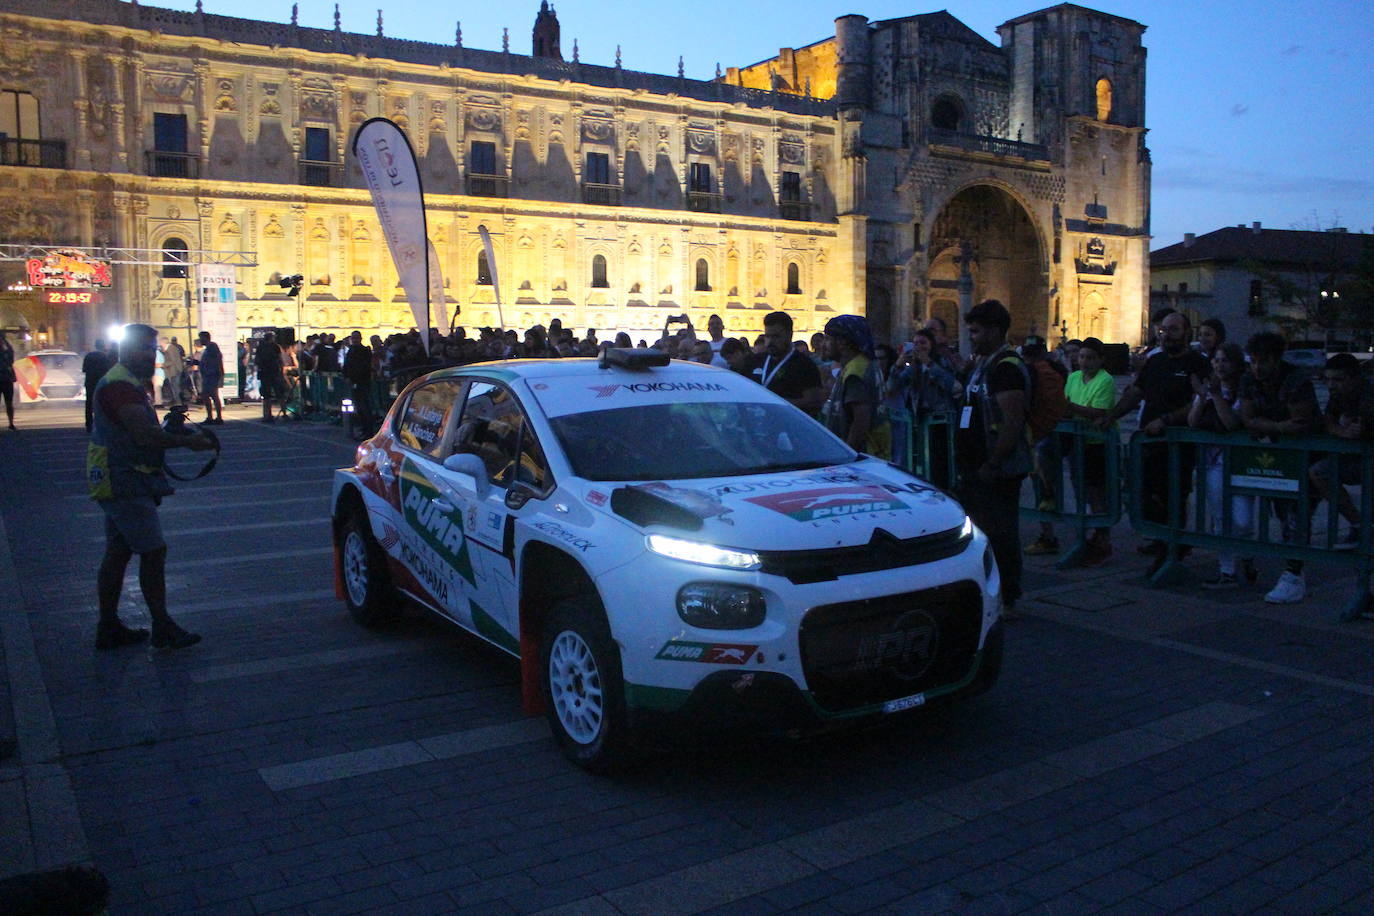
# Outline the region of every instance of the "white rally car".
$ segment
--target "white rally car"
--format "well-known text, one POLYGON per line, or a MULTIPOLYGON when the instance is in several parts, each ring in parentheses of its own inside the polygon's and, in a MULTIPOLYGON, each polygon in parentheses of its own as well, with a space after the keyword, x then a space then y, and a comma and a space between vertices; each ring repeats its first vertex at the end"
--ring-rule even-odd
POLYGON ((398 398, 377 435, 359 447, 355 466, 335 472, 333 495, 336 588, 355 618, 368 626, 386 621, 404 594, 521 659, 524 706, 532 714, 543 708, 566 754, 588 769, 608 768, 622 758, 638 729, 680 715, 788 730, 901 712, 940 698, 978 693, 994 684, 1001 663, 1000 582, 989 543, 952 498, 886 462, 857 453, 814 421, 751 380, 727 370, 668 360, 654 350, 610 350, 604 358, 496 362, 434 372, 412 383, 398 398))

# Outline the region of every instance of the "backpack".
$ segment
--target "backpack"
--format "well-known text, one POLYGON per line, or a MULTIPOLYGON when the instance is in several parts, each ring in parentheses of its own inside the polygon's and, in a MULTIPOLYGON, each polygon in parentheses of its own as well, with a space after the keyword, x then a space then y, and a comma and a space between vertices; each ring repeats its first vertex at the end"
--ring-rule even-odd
POLYGON ((1067 402, 1064 391, 1065 380, 1048 360, 1042 359, 1026 365, 1032 380, 1030 401, 1026 413, 1026 421, 1032 442, 1037 443, 1052 433, 1057 425, 1067 414, 1067 402))
POLYGON ((1067 402, 1064 392, 1064 379, 1049 361, 1043 359, 1030 363, 1013 353, 1003 357, 1003 361, 1010 360, 1016 364, 1026 382, 1028 397, 1024 415, 1028 438, 1032 444, 1038 443, 1052 432, 1067 413, 1067 402))

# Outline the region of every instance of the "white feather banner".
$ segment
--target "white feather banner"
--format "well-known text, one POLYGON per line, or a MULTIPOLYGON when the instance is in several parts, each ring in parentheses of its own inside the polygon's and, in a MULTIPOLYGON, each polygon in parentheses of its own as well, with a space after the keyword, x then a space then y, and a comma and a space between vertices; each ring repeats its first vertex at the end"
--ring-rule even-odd
POLYGON ((385 118, 373 118, 363 123, 354 136, 352 150, 371 193, 375 209, 402 286, 420 332, 423 344, 428 353, 430 318, 430 292, 428 243, 422 186, 413 150, 405 134, 397 124, 385 118))

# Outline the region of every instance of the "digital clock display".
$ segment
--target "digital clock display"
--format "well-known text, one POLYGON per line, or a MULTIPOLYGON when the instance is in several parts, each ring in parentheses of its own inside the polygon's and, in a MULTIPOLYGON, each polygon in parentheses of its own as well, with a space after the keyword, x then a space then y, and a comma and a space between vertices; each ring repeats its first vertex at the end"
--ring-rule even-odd
POLYGON ((87 290, 51 290, 46 292, 46 300, 48 304, 88 304, 94 301, 93 291, 87 290))

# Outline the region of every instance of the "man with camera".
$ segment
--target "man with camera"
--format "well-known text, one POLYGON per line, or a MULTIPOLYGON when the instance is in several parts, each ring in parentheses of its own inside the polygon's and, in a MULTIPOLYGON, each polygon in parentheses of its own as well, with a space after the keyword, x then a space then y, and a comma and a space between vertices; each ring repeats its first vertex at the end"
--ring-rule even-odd
POLYGON ((91 495, 105 513, 106 549, 98 571, 97 586, 100 615, 95 648, 102 650, 140 643, 149 637, 147 629, 126 627, 117 614, 127 564, 135 552, 140 556, 139 583, 152 619, 152 647, 163 649, 183 648, 196 644, 202 638, 177 626, 166 610, 165 564, 167 551, 157 510, 162 498, 174 492, 163 469, 163 453, 170 448, 185 447, 199 452, 215 448, 206 435, 168 432, 159 426, 148 394, 155 367, 158 337, 154 328, 136 323, 126 327, 118 361, 96 386, 91 437, 87 457, 87 476, 91 495))

